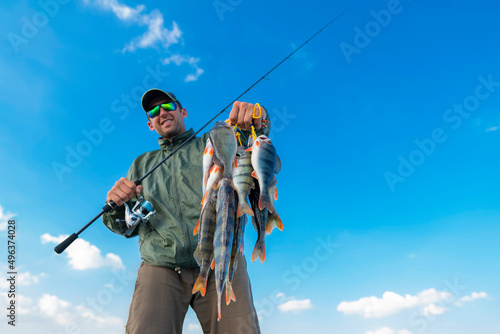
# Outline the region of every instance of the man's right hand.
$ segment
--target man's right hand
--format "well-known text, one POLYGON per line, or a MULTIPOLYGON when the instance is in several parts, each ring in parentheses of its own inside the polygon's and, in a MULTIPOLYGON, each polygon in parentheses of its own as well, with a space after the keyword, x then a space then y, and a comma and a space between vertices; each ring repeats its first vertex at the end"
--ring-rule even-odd
POLYGON ((127 202, 137 194, 141 193, 143 190, 143 185, 136 186, 134 182, 123 177, 117 181, 110 191, 108 192, 106 201, 109 203, 111 201, 115 202, 118 206, 122 206, 124 202, 127 202))

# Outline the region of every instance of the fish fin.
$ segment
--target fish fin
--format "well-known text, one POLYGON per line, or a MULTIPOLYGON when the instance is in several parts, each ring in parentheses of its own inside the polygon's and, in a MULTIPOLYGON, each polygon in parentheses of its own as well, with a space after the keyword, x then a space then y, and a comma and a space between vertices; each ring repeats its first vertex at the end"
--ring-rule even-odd
POLYGON ((198 264, 199 266, 200 264, 200 258, 199 251, 200 253, 199 246, 200 245, 198 245, 195 250, 193 256, 198 264))
POLYGON ((256 171, 254 171, 256 170, 252 171, 251 176, 257 179, 258 179, 256 171))
POLYGON ((254 216, 251 218, 252 226, 253 226, 255 231, 258 232, 258 222, 256 218, 256 216, 254 216))
POLYGON ((222 164, 220 160, 219 159, 216 154, 214 154, 212 159, 213 159, 214 166, 215 165, 222 166, 222 164))
POLYGON ((238 167, 237 159, 235 159, 234 162, 233 166, 236 167, 238 167))
POLYGON ((226 284, 226 305, 229 305, 231 301, 236 301, 235 295, 231 284, 227 279, 226 284))
POLYGON ((252 254, 252 262, 253 262, 259 258, 262 263, 264 263, 265 259, 265 244, 262 242, 261 241, 257 241, 252 254))
POLYGON ((253 211, 246 201, 245 202, 241 202, 238 204, 237 213, 237 217, 240 217, 244 215, 245 213, 251 216, 254 216, 254 212, 253 211))
POLYGON ((207 192, 205 192, 205 193, 200 204, 204 205, 203 204, 205 203, 206 199, 207 192))
POLYGON ((281 231, 283 231, 283 225, 281 220, 278 214, 276 213, 274 213, 270 215, 269 214, 268 219, 266 225, 266 233, 269 235, 274 228, 275 227, 276 227, 281 231))
POLYGON ((206 291, 206 287, 207 283, 206 278, 204 278, 201 274, 197 279, 194 285, 192 290, 192 294, 195 294, 196 292, 200 292, 202 296, 205 296, 206 291))
POLYGON ((258 148, 260 146, 260 142, 258 141, 256 141, 255 144, 258 148))
POLYGON ((260 210, 262 210, 266 207, 271 214, 273 211, 273 207, 270 199, 268 194, 260 192, 259 202, 258 205, 260 210))
POLYGON ((243 237, 240 243, 239 252, 243 254, 244 252, 244 239, 243 237))
POLYGON ((277 188, 275 188, 274 195, 274 199, 277 200, 278 199, 278 195, 277 188))
POLYGON ((210 267, 213 271, 215 267, 215 259, 212 259, 212 261, 210 267))
POLYGON ((252 152, 252 147, 249 147, 249 148, 244 151, 252 152))
POLYGON ((193 234, 194 235, 198 234, 200 226, 200 219, 198 219, 197 223, 194 229, 193 234))
POLYGON ((275 174, 278 174, 280 172, 281 168, 281 161, 278 155, 277 154, 276 159, 274 171, 275 174))

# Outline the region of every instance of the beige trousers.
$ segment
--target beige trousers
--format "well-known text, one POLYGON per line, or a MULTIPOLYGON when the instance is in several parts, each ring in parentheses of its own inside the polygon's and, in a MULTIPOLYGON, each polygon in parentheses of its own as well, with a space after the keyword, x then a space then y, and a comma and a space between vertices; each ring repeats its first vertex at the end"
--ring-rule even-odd
POLYGON ((250 283, 246 268, 245 256, 239 255, 237 270, 234 274, 232 286, 236 297, 236 302, 232 302, 227 306, 225 302, 225 287, 221 300, 222 305, 221 314, 221 320, 217 322, 217 297, 214 272, 211 270, 207 284, 207 291, 203 298, 200 293, 192 294, 192 289, 199 273, 199 268, 193 269, 183 269, 178 272, 168 268, 152 266, 142 263, 139 270, 129 314, 126 330, 126 334, 181 334, 185 315, 189 306, 193 308, 200 322, 204 333, 219 334, 260 334, 259 324, 253 302, 250 283))

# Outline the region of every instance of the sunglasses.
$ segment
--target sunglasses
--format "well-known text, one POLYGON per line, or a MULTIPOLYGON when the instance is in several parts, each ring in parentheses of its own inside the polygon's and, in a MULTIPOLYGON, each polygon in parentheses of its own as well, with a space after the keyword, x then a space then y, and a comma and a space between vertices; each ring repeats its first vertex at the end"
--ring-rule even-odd
POLYGON ((154 118, 160 115, 160 107, 164 109, 166 111, 172 111, 176 110, 177 106, 175 102, 171 101, 173 102, 164 103, 156 106, 152 109, 147 112, 150 118, 154 118))

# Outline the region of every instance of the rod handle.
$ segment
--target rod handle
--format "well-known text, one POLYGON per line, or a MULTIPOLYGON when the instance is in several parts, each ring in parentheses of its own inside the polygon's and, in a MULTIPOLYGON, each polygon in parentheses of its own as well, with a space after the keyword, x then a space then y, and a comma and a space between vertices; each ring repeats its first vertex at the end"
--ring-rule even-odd
POLYGON ((54 248, 54 250, 57 254, 61 254, 70 244, 78 238, 78 235, 74 233, 72 234, 62 242, 54 248))
MULTIPOLYGON (((106 203, 104 207, 101 209, 105 212, 103 213, 107 213, 111 211, 117 206, 115 202, 113 201, 109 201, 111 202, 106 203)), ((141 185, 142 181, 139 179, 133 182, 137 185, 135 186, 141 185)))
POLYGON ((117 206, 115 202, 111 201, 107 203, 106 203, 104 207, 102 209, 104 212, 105 213, 109 212, 115 208, 117 206))

